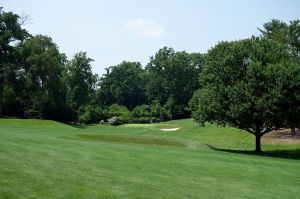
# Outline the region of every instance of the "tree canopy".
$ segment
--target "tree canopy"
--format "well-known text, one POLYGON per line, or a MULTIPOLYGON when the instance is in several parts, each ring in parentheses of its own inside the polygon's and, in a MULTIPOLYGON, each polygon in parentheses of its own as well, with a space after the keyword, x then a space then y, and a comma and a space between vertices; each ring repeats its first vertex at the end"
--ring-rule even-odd
POLYGON ((192 53, 190 54, 186 52, 176 52, 171 48, 164 47, 157 52, 154 57, 151 57, 149 62, 145 68, 147 75, 146 94, 149 100, 150 101, 157 100, 160 104, 165 105, 174 119, 179 118, 189 117, 190 113, 188 107, 188 103, 192 96, 194 91, 199 88, 197 78, 201 71, 202 67, 204 63, 204 57, 199 53, 192 53))
POLYGON ((23 95, 24 111, 25 116, 29 114, 36 117, 51 119, 60 119, 62 116, 62 111, 65 107, 65 90, 64 83, 62 79, 62 72, 64 68, 65 55, 60 53, 57 46, 50 37, 46 36, 38 35, 25 40, 18 48, 18 52, 21 58, 19 62, 18 73, 17 78, 23 86, 23 92, 18 94, 23 95))
POLYGON ((98 76, 92 73, 91 63, 93 60, 87 56, 87 52, 79 52, 74 55, 73 59, 67 62, 65 70, 65 81, 67 89, 67 102, 74 110, 78 110, 81 105, 91 104, 94 93, 96 89, 96 85, 98 76))
POLYGON ((15 44, 29 36, 28 32, 24 29, 22 29, 20 21, 19 22, 20 17, 17 15, 11 12, 4 12, 2 7, 0 7, 0 117, 2 116, 2 112, 4 96, 3 97, 4 87, 6 83, 7 85, 8 77, 8 73, 11 72, 12 64, 16 63, 16 56, 15 52, 16 48, 15 49, 15 44))
MULTIPOLYGON (((261 152, 260 139, 264 134, 269 132, 279 126, 283 126, 286 121, 285 115, 289 115, 284 108, 284 104, 294 102, 298 110, 300 97, 300 66, 298 61, 291 58, 283 46, 268 39, 252 37, 254 38, 231 42, 222 42, 217 45, 208 52, 203 70, 200 76, 200 83, 201 87, 194 95, 191 101, 191 105, 193 112, 193 116, 199 123, 204 125, 207 122, 215 123, 221 125, 229 125, 246 131, 256 136, 256 151, 261 152), (287 102, 286 99, 292 99, 287 102), (288 83, 293 82, 293 84, 288 83)), ((299 118, 299 112, 293 112, 295 118, 299 118)))
POLYGON ((100 79, 99 85, 100 87, 98 95, 99 100, 102 105, 110 105, 116 103, 125 106, 132 110, 136 106, 147 102, 146 100, 144 88, 145 84, 144 70, 139 62, 130 62, 124 61, 118 65, 109 67, 107 70, 107 74, 104 74, 100 79))
POLYGON ((259 30, 262 34, 263 37, 270 39, 276 42, 278 42, 284 45, 292 56, 299 57, 300 55, 300 20, 294 20, 289 22, 291 23, 288 24, 282 21, 275 19, 271 20, 271 21, 264 24, 262 29, 259 28, 259 30))

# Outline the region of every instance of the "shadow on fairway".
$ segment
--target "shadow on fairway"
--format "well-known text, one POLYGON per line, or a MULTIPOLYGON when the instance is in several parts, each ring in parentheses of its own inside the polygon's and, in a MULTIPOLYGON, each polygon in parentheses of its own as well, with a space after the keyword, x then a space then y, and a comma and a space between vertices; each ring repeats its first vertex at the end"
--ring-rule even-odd
POLYGON ((211 149, 217 151, 227 152, 230 153, 243 154, 260 156, 269 157, 275 157, 280 158, 291 159, 300 160, 300 149, 288 150, 278 150, 266 151, 259 153, 253 151, 245 150, 240 150, 224 149, 215 147, 211 145, 206 145, 211 149))

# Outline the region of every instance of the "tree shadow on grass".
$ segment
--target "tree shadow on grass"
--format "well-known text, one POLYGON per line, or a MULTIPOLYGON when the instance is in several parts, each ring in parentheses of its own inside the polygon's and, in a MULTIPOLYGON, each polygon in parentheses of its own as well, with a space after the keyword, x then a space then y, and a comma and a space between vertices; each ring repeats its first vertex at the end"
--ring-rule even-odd
POLYGON ((213 150, 218 151, 226 152, 230 153, 241 154, 253 155, 258 156, 268 157, 283 158, 287 159, 300 160, 300 149, 282 150, 272 150, 264 151, 260 153, 254 152, 256 151, 242 150, 238 150, 228 149, 218 148, 207 144, 208 147, 213 150))

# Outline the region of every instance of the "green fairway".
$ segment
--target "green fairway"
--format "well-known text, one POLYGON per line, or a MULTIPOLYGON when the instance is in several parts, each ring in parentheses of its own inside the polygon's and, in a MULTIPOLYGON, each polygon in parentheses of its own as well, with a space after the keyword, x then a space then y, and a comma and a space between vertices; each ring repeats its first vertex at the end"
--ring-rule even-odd
POLYGON ((263 145, 264 154, 259 156, 246 152, 254 149, 254 139, 251 135, 233 128, 220 128, 210 124, 205 127, 200 127, 190 119, 173 121, 157 124, 131 124, 114 127, 104 125, 82 126, 71 126, 52 121, 37 120, 0 119, 0 198, 108 198, 168 198, 172 199, 193 198, 300 198, 300 144, 288 145, 277 144, 273 145, 263 145), (167 132, 159 130, 163 128, 181 128, 176 131, 167 132))

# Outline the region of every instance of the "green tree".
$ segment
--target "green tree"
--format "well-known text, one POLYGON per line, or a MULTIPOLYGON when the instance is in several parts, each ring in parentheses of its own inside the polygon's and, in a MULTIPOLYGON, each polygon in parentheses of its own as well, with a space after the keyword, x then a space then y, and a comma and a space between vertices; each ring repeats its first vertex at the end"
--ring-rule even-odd
POLYGON ((176 52, 171 48, 164 47, 157 52, 154 57, 152 57, 146 68, 147 75, 146 94, 149 100, 150 101, 157 100, 161 104, 165 106, 169 111, 174 119, 179 118, 189 117, 190 113, 188 109, 188 103, 192 96, 194 92, 199 87, 197 78, 201 70, 204 63, 204 58, 202 54, 196 53, 176 52))
POLYGON ((274 19, 269 22, 263 24, 263 28, 262 29, 258 28, 258 30, 262 33, 263 37, 267 38, 280 43, 283 44, 287 44, 289 40, 288 37, 289 31, 289 27, 285 22, 275 19, 274 19))
POLYGON ((291 23, 288 24, 282 21, 275 19, 274 19, 269 22, 265 23, 264 24, 262 29, 258 29, 262 34, 263 37, 267 38, 280 43, 286 46, 291 55, 295 57, 299 57, 300 55, 300 20, 294 20, 289 22, 291 23))
POLYGON ((22 44, 18 46, 18 52, 21 59, 17 79, 24 84, 22 96, 25 109, 25 115, 33 116, 50 119, 62 120, 63 115, 63 111, 65 108, 66 101, 65 94, 65 87, 62 75, 66 58, 65 55, 60 53, 57 46, 49 36, 38 35, 25 40, 22 44))
POLYGON ((138 62, 131 62, 123 61, 122 63, 116 66, 113 66, 109 68, 107 73, 102 76, 100 80, 100 88, 98 92, 98 98, 102 105, 110 105, 115 103, 118 104, 123 105, 131 109, 138 105, 142 104, 146 102, 144 87, 145 83, 144 72, 140 63, 138 62))
MULTIPOLYGON (((274 19, 269 22, 268 22, 263 25, 263 29, 259 29, 262 34, 263 37, 270 39, 276 42, 278 42, 286 47, 289 53, 294 57, 300 59, 300 21, 296 20, 290 21, 290 24, 288 24, 279 20, 274 19)), ((293 137, 296 133, 294 123, 295 125, 293 114, 289 114, 291 117, 286 116, 287 120, 287 126, 291 127, 291 134, 293 137)), ((290 112, 294 112, 294 106, 289 106, 284 108, 289 109, 291 109, 290 112)), ((292 105, 291 102, 290 105, 292 105)))
MULTIPOLYGON (((200 78, 200 83, 201 87, 194 95, 190 103, 190 105, 193 111, 192 115, 199 123, 203 125, 207 122, 215 123, 221 125, 229 125, 246 131, 252 134, 256 137, 256 152, 261 152, 261 146, 260 141, 262 136, 277 127, 284 125, 286 119, 280 116, 287 115, 282 105, 288 95, 292 95, 289 99, 298 100, 293 102, 299 107, 300 87, 300 72, 299 64, 290 57, 283 46, 268 39, 254 38, 232 42, 222 42, 217 45, 208 52, 204 68, 200 78), (289 82, 294 80, 294 84, 289 86, 289 82), (285 75, 287 71, 289 75, 285 75)), ((299 118, 299 112, 293 112, 295 118, 299 118)))
POLYGON ((11 12, 4 12, 1 6, 0 8, 0 117, 2 116, 2 112, 4 96, 3 97, 4 88, 7 83, 8 77, 8 73, 12 71, 13 64, 16 62, 15 48, 15 44, 23 40, 27 37, 30 36, 24 28, 23 30, 19 21, 20 17, 17 15, 11 12))
POLYGON ((294 21, 290 21, 289 30, 289 42, 288 40, 289 47, 293 56, 298 57, 300 57, 300 20, 292 20, 294 21))
POLYGON ((67 103, 71 106, 73 110, 77 112, 80 106, 85 105, 91 104, 95 90, 96 90, 97 76, 92 73, 92 69, 90 64, 93 60, 90 58, 88 58, 86 52, 80 52, 75 54, 72 60, 67 63, 65 73, 65 79, 67 87, 67 103))

